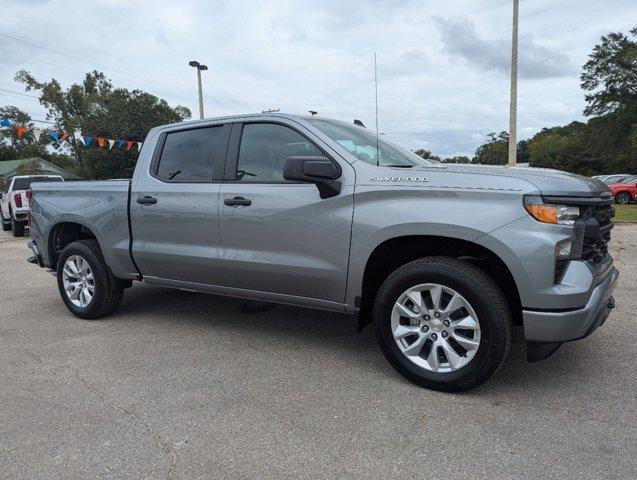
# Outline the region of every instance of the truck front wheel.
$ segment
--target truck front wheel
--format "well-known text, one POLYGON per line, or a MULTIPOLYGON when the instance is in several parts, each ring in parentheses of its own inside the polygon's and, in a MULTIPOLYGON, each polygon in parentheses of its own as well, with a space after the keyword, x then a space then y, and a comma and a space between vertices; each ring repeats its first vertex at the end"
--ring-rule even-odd
POLYGON ((386 358, 402 375, 420 386, 441 391, 456 392, 473 388, 488 380, 499 368, 507 354, 511 340, 511 312, 503 293, 493 280, 481 270, 468 262, 449 257, 427 257, 409 263, 394 271, 385 281, 377 293, 373 313, 377 339, 386 358))
POLYGON ((57 282, 61 297, 69 311, 79 318, 92 320, 105 316, 113 312, 120 305, 123 295, 123 290, 114 287, 97 241, 88 239, 70 243, 63 249, 59 258, 57 268, 57 282))

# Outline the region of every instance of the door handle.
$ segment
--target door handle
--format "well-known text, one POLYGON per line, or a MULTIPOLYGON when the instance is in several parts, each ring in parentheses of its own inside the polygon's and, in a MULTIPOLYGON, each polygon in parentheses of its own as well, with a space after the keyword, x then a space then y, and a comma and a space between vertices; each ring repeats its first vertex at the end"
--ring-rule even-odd
POLYGON ((228 206, 250 206, 252 202, 248 199, 247 199, 243 197, 237 196, 233 198, 228 198, 224 199, 224 204, 228 206))
POLYGON ((138 196, 136 200, 138 204, 155 204, 157 203, 157 199, 151 196, 138 196))

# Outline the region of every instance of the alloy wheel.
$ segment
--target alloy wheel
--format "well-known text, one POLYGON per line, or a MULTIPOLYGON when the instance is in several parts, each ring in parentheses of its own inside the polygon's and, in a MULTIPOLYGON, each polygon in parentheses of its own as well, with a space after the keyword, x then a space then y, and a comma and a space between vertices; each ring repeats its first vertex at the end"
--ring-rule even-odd
POLYGON ((473 308, 463 296, 452 288, 443 285, 429 283, 413 286, 401 294, 394 305, 391 316, 391 330, 397 345, 406 358, 423 369, 438 373, 454 372, 466 366, 475 356, 480 345, 481 332, 478 318, 473 308))
POLYGON ((66 295, 75 306, 83 308, 87 307, 93 299, 95 291, 95 283, 93 273, 87 261, 82 257, 78 255, 71 255, 65 262, 62 273, 63 284, 66 295))

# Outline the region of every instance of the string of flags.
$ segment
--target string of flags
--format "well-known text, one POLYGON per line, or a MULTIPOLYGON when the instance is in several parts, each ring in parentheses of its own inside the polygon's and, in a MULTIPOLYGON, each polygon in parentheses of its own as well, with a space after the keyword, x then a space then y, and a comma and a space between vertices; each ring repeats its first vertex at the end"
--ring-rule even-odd
MULTIPOLYGON (((108 148, 109 150, 114 148, 125 149, 127 152, 136 147, 140 152, 143 142, 121 139, 112 139, 104 137, 83 135, 78 131, 73 132, 73 138, 76 144, 79 142, 88 147, 94 144, 101 148, 108 148)), ((59 132, 55 130, 47 130, 36 127, 34 128, 29 128, 22 126, 18 126, 16 130, 16 134, 18 138, 22 138, 27 132, 31 132, 34 136, 36 140, 39 140, 42 134, 46 132, 49 138, 56 143, 69 142, 70 134, 65 131, 59 132)), ((10 127, 13 123, 9 118, 5 118, 0 121, 0 127, 10 127)))

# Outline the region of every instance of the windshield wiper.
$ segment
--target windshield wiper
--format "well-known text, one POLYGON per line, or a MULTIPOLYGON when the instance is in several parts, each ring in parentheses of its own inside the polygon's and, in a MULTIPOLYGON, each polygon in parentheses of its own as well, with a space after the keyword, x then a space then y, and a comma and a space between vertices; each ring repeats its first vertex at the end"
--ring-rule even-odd
POLYGON ((168 179, 171 180, 178 175, 182 173, 182 171, 181 170, 177 170, 177 171, 170 173, 168 179))
POLYGON ((398 168, 411 168, 415 165, 404 165, 400 164, 402 165, 383 165, 387 167, 398 168))

